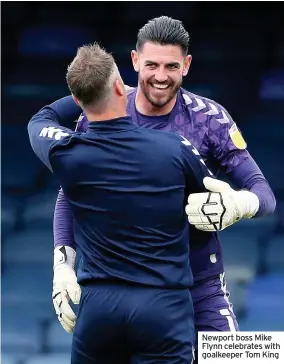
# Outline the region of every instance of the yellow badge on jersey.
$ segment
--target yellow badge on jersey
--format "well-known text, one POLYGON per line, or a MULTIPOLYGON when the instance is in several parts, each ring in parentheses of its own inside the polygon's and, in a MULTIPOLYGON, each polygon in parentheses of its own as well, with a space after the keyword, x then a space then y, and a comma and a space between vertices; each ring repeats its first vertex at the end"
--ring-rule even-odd
POLYGON ((242 135, 238 129, 235 123, 234 123, 229 130, 229 134, 232 141, 235 146, 239 149, 246 149, 247 145, 242 135))

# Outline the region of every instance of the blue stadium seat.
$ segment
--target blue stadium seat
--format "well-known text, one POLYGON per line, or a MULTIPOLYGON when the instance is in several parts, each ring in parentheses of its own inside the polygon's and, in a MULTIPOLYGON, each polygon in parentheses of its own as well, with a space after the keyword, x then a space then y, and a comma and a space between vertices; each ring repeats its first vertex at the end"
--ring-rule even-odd
POLYGON ((23 218, 25 225, 26 229, 33 229, 36 227, 37 229, 41 228, 46 231, 52 230, 54 210, 55 205, 58 192, 59 191, 55 189, 53 192, 51 189, 43 192, 43 193, 36 195, 30 197, 27 201, 25 210, 23 214, 23 218))
POLYGON ((11 354, 12 355, 4 354, 2 352, 1 357, 1 363, 4 364, 18 364, 18 359, 14 356, 11 354))
POLYGON ((255 110, 247 114, 243 124, 241 128, 244 135, 248 141, 257 141, 263 143, 267 141, 271 142, 275 139, 279 143, 282 139, 282 133, 284 130, 284 124, 280 116, 279 110, 274 106, 277 104, 270 104, 270 107, 265 107, 265 103, 261 102, 255 110))
MULTIPOLYGON (((271 272, 284 271, 284 236, 283 234, 279 234, 272 237, 270 241, 268 243, 268 251, 267 260, 269 272, 271 272)), ((284 286, 284 281, 283 284, 284 286)))
POLYGON ((16 233, 8 237, 2 247, 2 259, 7 263, 32 263, 30 264, 39 263, 47 263, 51 264, 53 260, 53 235, 51 229, 44 230, 40 228, 38 229, 35 227, 34 229, 30 229, 26 231, 20 233, 16 233))
POLYGON ((29 358, 25 363, 26 364, 70 364, 71 361, 70 354, 41 354, 43 355, 34 356, 29 358))
POLYGON ((230 300, 233 304, 235 313, 237 315, 243 312, 246 300, 246 285, 252 280, 255 275, 257 264, 258 255, 257 246, 257 239, 261 233, 260 224, 257 220, 242 220, 219 234, 222 248, 226 275, 226 279, 228 286, 227 288, 231 295, 230 300))
POLYGON ((241 262, 236 261, 234 265, 226 265, 225 276, 227 284, 227 289, 230 293, 230 301, 233 305, 234 311, 238 319, 238 313, 242 314, 246 306, 247 292, 247 286, 251 281, 254 278, 255 274, 254 270, 250 267, 241 265, 241 262))
POLYGON ((249 115, 247 117, 244 124, 241 128, 243 134, 248 144, 248 150, 259 166, 273 189, 283 188, 284 169, 281 166, 283 157, 280 148, 278 152, 275 146, 282 145, 284 132, 284 123, 281 121, 280 114, 276 109, 272 107, 265 110, 260 110, 249 115))
POLYGON ((284 331, 284 322, 283 307, 278 309, 272 306, 268 305, 260 308, 258 306, 257 308, 253 307, 253 302, 252 305, 244 319, 240 320, 239 325, 241 331, 284 331))
POLYGON ((63 57, 72 57, 76 54, 77 48, 83 45, 94 41, 92 33, 87 29, 74 26, 54 25, 39 25, 27 29, 21 33, 21 36, 19 42, 19 54, 23 56, 32 56, 63 57))
MULTIPOLYGON (((34 260, 27 264, 21 264, 17 262, 7 264, 2 281, 2 303, 7 305, 12 304, 26 304, 31 302, 31 305, 46 305, 43 307, 50 307, 51 302, 53 271, 52 263, 46 264, 39 263, 36 256, 34 260)), ((22 251, 26 250, 24 244, 21 249, 22 251)), ((44 250, 39 254, 47 254, 44 250)), ((39 239, 38 243, 40 246, 41 242, 39 239)), ((53 253, 51 253, 51 261, 53 253)), ((45 315, 45 311, 41 314, 45 315)))
POLYGON ((47 340, 47 344, 49 348, 52 352, 70 352, 71 348, 72 339, 72 335, 64 331, 64 330, 57 319, 55 319, 52 323, 49 330, 47 340))
POLYGON ((2 186, 4 189, 19 188, 31 188, 36 182, 39 172, 44 167, 34 153, 30 145, 26 127, 26 125, 22 126, 22 127, 10 125, 2 125, 2 148, 6 151, 2 155, 2 186))
POLYGON ((40 342, 40 337, 39 326, 36 319, 32 319, 31 317, 21 310, 17 312, 9 312, 2 310, 1 327, 1 337, 2 351, 5 353, 15 353, 19 352, 24 353, 34 353, 39 350, 40 342))
POLYGON ((221 243, 225 265, 232 265, 236 264, 241 266, 250 267, 253 271, 256 267, 257 257, 257 240, 252 236, 236 229, 229 228, 221 232, 220 235, 221 243))
POLYGON ((36 193, 23 199, 19 197, 5 194, 2 195, 1 204, 1 223, 2 241, 9 235, 13 234, 19 223, 21 224, 21 228, 26 229, 42 229, 45 231, 52 230, 53 222, 54 209, 58 192, 58 189, 51 190, 52 184, 49 189, 42 193, 36 193))
POLYGON ((2 239, 6 237, 7 235, 8 234, 12 232, 16 222, 17 216, 17 210, 19 207, 19 200, 13 197, 8 195, 2 194, 1 201, 1 229, 2 239))
POLYGON ((247 315, 240 323, 241 330, 262 331, 284 331, 284 273, 280 274, 271 274, 263 277, 259 277, 254 280, 248 288, 247 303, 247 315))
POLYGON ((275 214, 273 214, 273 215, 255 218, 249 219, 243 219, 229 228, 232 232, 234 231, 242 233, 244 235, 250 236, 254 239, 259 239, 257 238, 262 237, 272 231, 276 225, 277 219, 275 214))
POLYGON ((28 292, 22 296, 19 300, 16 300, 16 294, 12 297, 8 292, 2 291, 2 312, 3 316, 7 316, 11 317, 16 316, 19 314, 24 315, 32 321, 35 321, 39 324, 44 322, 48 322, 54 319, 55 315, 55 311, 53 306, 51 294, 51 290, 50 287, 48 291, 49 295, 48 299, 45 297, 41 297, 43 289, 36 292, 38 294, 34 294, 34 292, 28 292), (28 296, 30 297, 28 300, 28 296))
POLYGON ((282 158, 281 153, 276 152, 275 149, 276 140, 271 142, 267 140, 262 143, 261 144, 258 139, 254 144, 251 140, 249 146, 250 153, 257 163, 266 178, 271 186, 273 190, 278 189, 282 189, 283 187, 284 170, 281 166, 282 162, 282 158), (263 151, 265 147, 265 152, 263 151))

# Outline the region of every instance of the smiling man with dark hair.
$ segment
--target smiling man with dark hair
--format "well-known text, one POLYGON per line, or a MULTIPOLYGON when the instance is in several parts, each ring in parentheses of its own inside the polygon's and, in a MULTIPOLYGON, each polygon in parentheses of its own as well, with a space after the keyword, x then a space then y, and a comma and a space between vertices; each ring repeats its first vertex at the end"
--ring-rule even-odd
MULTIPOLYGON (((214 101, 192 93, 181 87, 183 79, 188 73, 192 57, 188 53, 189 35, 180 21, 163 16, 151 20, 138 31, 137 49, 130 52, 134 68, 138 75, 138 87, 127 89, 127 110, 137 125, 147 128, 172 132, 182 135, 194 145, 196 155, 200 154, 213 173, 222 170, 237 187, 237 192, 227 184, 219 180, 206 179, 205 186, 208 192, 190 194, 186 210, 191 228, 190 246, 191 250, 191 264, 195 283, 191 291, 194 305, 196 331, 231 331, 238 330, 237 322, 230 303, 225 280, 221 246, 217 232, 244 218, 255 218, 272 214, 276 205, 274 195, 267 181, 246 148, 246 143, 234 121, 224 107, 214 101)), ((61 190, 58 197, 55 213, 54 223, 55 245, 76 246, 72 228, 72 217, 68 212, 68 205, 61 190)), ((83 114, 78 123, 78 130, 85 131, 88 124, 87 116, 83 114)))

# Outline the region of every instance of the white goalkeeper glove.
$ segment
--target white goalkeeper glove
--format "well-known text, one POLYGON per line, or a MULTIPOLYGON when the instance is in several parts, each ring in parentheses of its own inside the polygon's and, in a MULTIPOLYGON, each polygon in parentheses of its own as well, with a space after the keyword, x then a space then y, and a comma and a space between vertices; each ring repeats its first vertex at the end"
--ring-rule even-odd
POLYGON ((188 199, 188 203, 185 208, 189 223, 195 226, 197 229, 210 232, 224 229, 238 221, 242 218, 250 218, 255 215, 259 208, 259 199, 254 193, 244 190, 237 191, 231 188, 229 184, 220 180, 209 177, 205 177, 203 180, 204 185, 209 192, 201 193, 194 193, 189 195, 188 199))
POLYGON ((76 321, 76 316, 69 304, 70 299, 75 304, 79 304, 81 293, 81 288, 77 282, 77 278, 74 270, 76 253, 70 246, 59 246, 54 249, 54 266, 53 289, 52 298, 54 307, 60 323, 66 332, 72 333, 74 329, 76 321))

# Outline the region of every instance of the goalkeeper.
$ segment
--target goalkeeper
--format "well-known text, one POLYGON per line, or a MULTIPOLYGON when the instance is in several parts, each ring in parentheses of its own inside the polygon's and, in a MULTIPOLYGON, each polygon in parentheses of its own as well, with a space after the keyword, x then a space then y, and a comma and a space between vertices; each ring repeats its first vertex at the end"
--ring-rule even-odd
MULTIPOLYGON (((196 148, 195 153, 199 152, 209 168, 214 173, 221 169, 239 190, 235 191, 227 184, 209 177, 203 182, 208 192, 190 195, 186 209, 191 227, 191 264, 195 283, 191 291, 194 303, 196 331, 229 331, 238 330, 236 319, 228 299, 221 248, 217 231, 225 228, 243 218, 254 218, 272 214, 275 208, 275 200, 274 195, 267 181, 246 148, 246 143, 234 121, 225 109, 214 101, 192 93, 180 87, 190 67, 191 57, 188 53, 189 36, 180 21, 165 17, 159 17, 150 21, 139 30, 136 49, 131 54, 134 69, 138 72, 138 87, 128 89, 128 113, 138 125, 153 129, 170 131, 182 135, 193 143, 196 148)), ((54 234, 56 250, 63 246, 75 255, 76 245, 73 232, 73 218, 63 192, 59 192, 54 217, 54 234)), ((69 287, 76 286, 76 277, 71 264, 63 276, 57 263, 54 273, 55 292, 69 292, 69 287)), ((74 329, 75 315, 61 305, 60 311, 62 315, 65 329, 70 332, 74 329)), ((77 127, 79 131, 86 131, 88 122, 84 114, 79 119, 77 127)), ((69 260, 63 263, 65 267, 69 265, 69 260)))

